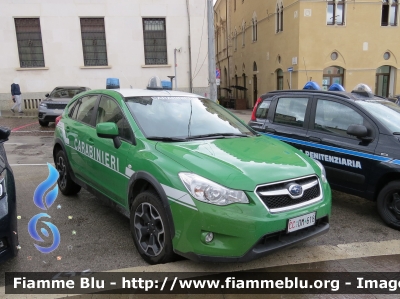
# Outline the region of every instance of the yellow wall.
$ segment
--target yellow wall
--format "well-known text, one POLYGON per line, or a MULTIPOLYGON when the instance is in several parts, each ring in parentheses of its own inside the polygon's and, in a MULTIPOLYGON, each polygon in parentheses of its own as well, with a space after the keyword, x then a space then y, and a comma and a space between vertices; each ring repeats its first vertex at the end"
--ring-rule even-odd
MULTIPOLYGON (((376 70, 381 66, 389 65, 397 69, 394 81, 394 94, 400 94, 400 35, 400 26, 381 26, 382 2, 378 1, 346 2, 345 13, 345 25, 326 25, 327 5, 326 0, 314 1, 283 1, 284 11, 283 31, 276 34, 276 4, 282 1, 236 0, 236 12, 233 8, 233 0, 228 1, 229 53, 231 65, 230 79, 233 86, 235 73, 240 79, 244 71, 247 77, 246 83, 248 104, 249 108, 253 106, 255 99, 253 93, 254 82, 250 82, 253 78, 253 62, 257 63, 258 70, 257 75, 258 91, 257 96, 277 88, 276 70, 280 68, 284 73, 284 89, 288 89, 289 72, 287 67, 293 67, 292 84, 293 89, 302 88, 310 78, 322 86, 323 69, 330 66, 339 66, 345 69, 344 80, 344 87, 349 91, 359 83, 366 83, 375 91, 376 70), (258 38, 257 42, 252 42, 252 18, 255 11, 258 22, 258 38), (241 27, 243 19, 246 23, 246 35, 245 46, 242 48, 242 38, 241 27), (232 34, 235 28, 238 30, 238 48, 234 51, 232 34), (340 55, 336 61, 331 60, 331 54, 334 50, 340 55), (383 59, 383 54, 387 51, 391 53, 391 57, 388 61, 383 59), (292 65, 292 57, 297 57, 297 64, 292 65), (369 45, 367 50, 363 48, 365 42, 369 45), (281 63, 277 61, 278 54, 281 58, 281 63)), ((218 0, 215 7, 225 7, 226 0, 218 0)), ((239 84, 243 86, 243 80, 239 79, 239 84)), ((221 88, 224 81, 221 77, 221 88)))

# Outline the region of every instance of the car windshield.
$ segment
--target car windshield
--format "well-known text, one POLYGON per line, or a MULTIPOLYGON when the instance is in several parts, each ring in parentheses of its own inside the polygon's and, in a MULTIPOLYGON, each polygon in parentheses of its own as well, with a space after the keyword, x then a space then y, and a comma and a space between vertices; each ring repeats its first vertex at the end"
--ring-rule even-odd
POLYGON ((377 119, 387 128, 393 133, 397 133, 400 132, 400 106, 399 106, 392 102, 384 100, 374 100, 370 101, 358 101, 356 102, 370 113, 377 119))
POLYGON ((80 93, 86 90, 83 88, 55 88, 57 89, 53 90, 50 96, 52 98, 71 98, 80 93))
POLYGON ((136 97, 126 98, 127 105, 147 138, 152 139, 171 139, 171 141, 176 141, 189 139, 216 138, 229 138, 255 136, 252 130, 217 104, 208 99, 192 97, 174 97, 136 97))

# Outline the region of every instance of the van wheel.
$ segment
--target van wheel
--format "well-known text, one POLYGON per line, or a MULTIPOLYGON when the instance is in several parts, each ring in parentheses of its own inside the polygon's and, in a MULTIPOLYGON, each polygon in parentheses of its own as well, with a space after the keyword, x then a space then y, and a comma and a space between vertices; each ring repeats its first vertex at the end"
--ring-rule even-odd
POLYGON ((173 251, 172 240, 171 240, 169 227, 165 211, 158 196, 152 192, 146 191, 141 193, 135 198, 130 211, 130 229, 134 242, 139 253, 147 263, 152 264, 168 263, 174 260, 175 254, 173 251))
POLYGON ((400 230, 400 181, 392 181, 383 188, 380 192, 377 199, 377 205, 378 211, 381 217, 387 225, 393 228, 400 230))
POLYGON ((50 122, 46 121, 39 120, 39 122, 40 126, 45 127, 46 127, 50 124, 48 123, 50 122))
POLYGON ((72 180, 68 170, 66 154, 62 151, 64 150, 59 150, 56 155, 55 161, 56 169, 57 169, 59 173, 58 184, 60 190, 62 194, 67 195, 74 195, 78 193, 81 189, 81 186, 77 184, 72 180))

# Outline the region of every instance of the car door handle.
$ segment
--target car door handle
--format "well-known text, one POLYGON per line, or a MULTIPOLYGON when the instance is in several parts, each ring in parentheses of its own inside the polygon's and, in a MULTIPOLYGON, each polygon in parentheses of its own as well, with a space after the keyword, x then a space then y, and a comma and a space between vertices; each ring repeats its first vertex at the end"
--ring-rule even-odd
POLYGON ((321 139, 317 137, 310 136, 308 139, 310 140, 308 141, 319 142, 317 143, 321 142, 321 139))
POLYGON ((268 127, 264 129, 264 132, 275 133, 276 133, 276 130, 271 128, 268 128, 268 127))
POLYGON ((94 143, 93 139, 89 138, 87 141, 88 144, 93 145, 94 145, 94 143))

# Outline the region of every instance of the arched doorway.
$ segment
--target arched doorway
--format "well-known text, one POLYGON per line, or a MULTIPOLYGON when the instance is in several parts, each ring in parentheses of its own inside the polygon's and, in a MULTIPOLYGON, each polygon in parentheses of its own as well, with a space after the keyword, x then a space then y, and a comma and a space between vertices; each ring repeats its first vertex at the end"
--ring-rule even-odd
POLYGON ((278 69, 276 72, 277 80, 277 90, 283 90, 284 83, 283 82, 283 73, 282 69, 278 69))
POLYGON ((331 85, 335 83, 339 84, 343 86, 344 86, 344 69, 341 67, 336 66, 332 66, 324 69, 323 72, 322 90, 328 90, 331 85))
POLYGON ((378 68, 376 73, 375 90, 375 94, 379 96, 386 97, 392 96, 394 91, 394 80, 396 68, 386 65, 387 66, 382 66, 378 68))

